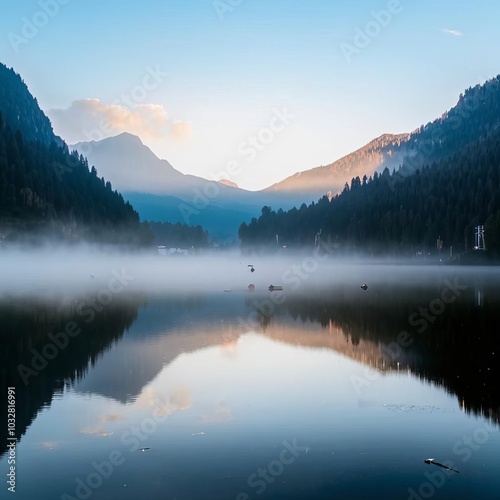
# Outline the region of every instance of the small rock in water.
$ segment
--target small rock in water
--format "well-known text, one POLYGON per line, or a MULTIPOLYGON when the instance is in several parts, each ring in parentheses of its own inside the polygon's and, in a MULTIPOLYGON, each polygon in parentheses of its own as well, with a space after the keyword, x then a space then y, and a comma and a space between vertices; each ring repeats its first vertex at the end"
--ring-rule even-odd
POLYGON ((361 285, 361 289, 362 289, 366 291, 368 287, 367 284, 363 284, 361 285))

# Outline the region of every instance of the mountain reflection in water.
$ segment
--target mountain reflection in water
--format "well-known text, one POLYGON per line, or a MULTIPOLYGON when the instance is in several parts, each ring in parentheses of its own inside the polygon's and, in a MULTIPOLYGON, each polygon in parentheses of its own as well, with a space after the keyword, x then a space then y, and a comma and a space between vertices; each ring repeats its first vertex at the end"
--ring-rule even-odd
MULTIPOLYGON (((354 450, 367 448, 357 454, 374 453, 377 433, 386 434, 385 421, 397 418, 401 429, 413 428, 421 441, 427 439, 416 429, 419 421, 434 421, 435 432, 450 432, 455 425, 459 438, 463 434, 456 411, 477 417, 496 426, 499 422, 500 399, 495 386, 498 374, 496 326, 499 316, 500 289, 487 275, 473 280, 442 308, 437 301, 445 286, 442 277, 401 286, 390 281, 360 291, 359 284, 340 284, 330 289, 310 287, 305 292, 164 293, 125 295, 98 314, 87 326, 76 311, 79 299, 53 301, 12 299, 1 306, 2 386, 16 386, 18 447, 21 454, 25 438, 27 448, 35 446, 41 426, 58 426, 62 442, 54 435, 40 441, 49 450, 84 445, 84 440, 122 438, 123 451, 143 449, 154 455, 163 449, 176 449, 178 466, 208 467, 205 453, 197 448, 210 441, 213 454, 222 446, 239 473, 220 474, 226 478, 221 496, 197 492, 195 484, 185 498, 236 498, 238 492, 248 490, 247 477, 258 464, 266 464, 280 449, 263 451, 275 437, 308 439, 305 448, 326 454, 328 440, 322 444, 320 433, 333 432, 340 451, 347 443, 342 444, 342 434, 363 416, 357 412, 369 411, 371 434, 359 427, 354 450), (42 352, 48 333, 62 330, 69 321, 77 321, 83 330, 25 386, 19 375, 18 365, 32 366, 33 350, 42 352), (130 435, 131 421, 140 422, 155 410, 168 422, 155 433, 154 440, 141 440, 130 435), (251 447, 251 435, 261 435, 263 449, 251 447), (199 450, 199 462, 189 462, 193 450, 199 450), (188 445, 182 435, 201 440, 188 445), (443 387, 448 397, 435 392, 443 387), (72 414, 72 424, 62 417, 72 414), (454 423, 448 431, 447 417, 454 423)), ((170 478, 173 490, 164 489, 166 498, 184 490, 190 482, 178 470, 176 478, 170 478)), ((120 439, 109 445, 95 442, 89 456, 120 446, 120 439)), ((72 475, 61 483, 61 493, 71 494, 73 477, 81 473, 75 468, 72 475)), ((417 452, 419 466, 434 450, 417 452)), ((305 477, 320 479, 303 461, 305 477)), ((402 496, 412 483, 397 479, 402 496)), ((347 478, 336 491, 348 495, 347 478)), ((150 491, 151 498, 159 494, 153 485, 150 491)), ((423 444, 413 443, 415 451, 423 444)), ((400 439, 412 439, 406 433, 400 439)))

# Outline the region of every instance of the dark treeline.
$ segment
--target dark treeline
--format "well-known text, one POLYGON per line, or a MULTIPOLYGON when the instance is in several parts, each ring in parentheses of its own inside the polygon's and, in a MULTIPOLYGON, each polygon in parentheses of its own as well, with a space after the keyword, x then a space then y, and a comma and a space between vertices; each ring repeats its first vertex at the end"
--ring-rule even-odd
POLYGON ((164 245, 168 247, 184 248, 193 247, 197 249, 209 248, 209 239, 208 232, 204 230, 200 225, 194 226, 189 226, 185 224, 163 222, 151 222, 146 223, 155 235, 155 240, 157 245, 164 245))
POLYGON ((0 242, 10 241, 39 242, 42 237, 68 242, 83 241, 105 243, 123 243, 131 246, 152 243, 153 235, 146 226, 140 224, 139 217, 131 205, 103 178, 99 178, 94 167, 90 169, 86 159, 75 152, 71 153, 65 143, 53 133, 51 124, 19 75, 0 63, 0 242))
POLYGON ((311 200, 310 193, 316 193, 316 199, 330 191, 335 193, 342 189, 344 184, 357 176, 372 175, 375 171, 382 172, 385 166, 391 171, 402 166, 400 174, 408 175, 427 164, 444 159, 456 153, 465 146, 470 145, 486 137, 498 128, 500 117, 500 75, 480 85, 468 88, 459 98, 456 105, 437 119, 422 126, 410 133, 394 135, 384 134, 357 150, 327 165, 300 172, 277 184, 277 189, 284 191, 288 189, 303 193, 305 200, 311 200))
POLYGON ((296 246, 310 246, 314 244, 316 236, 321 231, 321 239, 332 243, 342 252, 347 253, 358 250, 373 253, 395 252, 408 255, 418 252, 436 252, 438 237, 443 241, 443 250, 447 252, 450 246, 456 251, 470 250, 474 244, 474 226, 486 224, 486 245, 488 249, 498 252, 500 248, 500 132, 496 130, 483 140, 464 147, 459 152, 442 160, 428 164, 407 175, 385 169, 382 174, 375 173, 372 177, 355 178, 337 195, 330 200, 325 196, 316 203, 287 211, 274 211, 265 206, 260 217, 240 226, 239 233, 243 248, 248 250, 261 245, 277 246, 276 235, 279 235, 279 245, 296 246))
MULTIPOLYGON (((437 274, 428 282, 395 288, 393 283, 377 284, 377 293, 364 293, 352 294, 352 288, 340 285, 326 295, 321 292, 287 296, 282 305, 276 306, 275 315, 279 317, 278 322, 288 315, 297 321, 305 323, 320 323, 326 331, 324 347, 328 347, 330 324, 341 329, 347 343, 359 349, 362 341, 370 342, 375 346, 397 344, 400 332, 406 332, 410 345, 391 350, 393 357, 388 354, 380 355, 377 347, 365 359, 380 370, 385 357, 385 370, 395 371, 409 368, 416 376, 442 386, 455 395, 468 411, 488 416, 491 409, 495 413, 494 420, 500 424, 500 398, 497 388, 498 371, 497 328, 500 318, 498 303, 500 297, 495 283, 477 279, 451 304, 447 304, 443 313, 425 321, 419 311, 440 295, 446 274, 437 274), (481 303, 476 301, 480 291, 481 303)), ((257 310, 257 316, 264 331, 276 318, 257 310)), ((308 346, 307 327, 300 339, 301 345, 308 346)), ((466 283, 465 278, 459 278, 458 283, 466 283)), ((454 283, 454 278, 447 276, 454 283)))
POLYGON ((50 121, 40 108, 21 77, 11 69, 0 63, 0 243, 14 241, 37 243, 44 239, 68 242, 89 242, 119 244, 134 247, 153 244, 156 238, 158 243, 181 247, 192 246, 199 248, 208 247, 208 235, 200 226, 192 227, 170 224, 140 223, 138 214, 104 178, 99 177, 95 167, 89 167, 87 160, 76 152, 70 152, 67 146, 53 131, 50 121))
POLYGON ((152 235, 139 223, 139 217, 132 207, 118 192, 113 190, 111 184, 98 176, 95 168, 89 169, 87 160, 75 152, 70 153, 65 145, 59 145, 53 142, 48 146, 40 141, 26 141, 20 129, 13 131, 9 124, 5 124, 0 113, 0 231, 2 239, 11 240, 42 234, 70 241, 82 240, 113 243, 124 242, 147 243, 152 241, 152 235))
MULTIPOLYGON (((95 304, 95 297, 81 297, 57 307, 49 303, 41 303, 27 299, 10 300, 0 304, 1 325, 0 330, 0 381, 2 387, 16 387, 16 435, 21 438, 42 407, 50 405, 55 393, 62 391, 66 385, 70 385, 84 377, 90 365, 94 365, 99 357, 130 327, 137 317, 139 307, 145 303, 143 298, 125 298, 115 301, 95 313, 93 320, 89 322, 88 312, 91 308, 89 299, 93 299, 95 304), (47 346, 55 346, 54 338, 48 335, 57 335, 65 330, 70 322, 74 322, 81 331, 78 335, 71 337, 66 336, 67 345, 60 339, 60 346, 46 352, 47 346)), ((6 436, 6 398, 0 403, 3 443, 7 443, 6 436)), ((0 456, 5 452, 6 445, 0 447, 0 456)))

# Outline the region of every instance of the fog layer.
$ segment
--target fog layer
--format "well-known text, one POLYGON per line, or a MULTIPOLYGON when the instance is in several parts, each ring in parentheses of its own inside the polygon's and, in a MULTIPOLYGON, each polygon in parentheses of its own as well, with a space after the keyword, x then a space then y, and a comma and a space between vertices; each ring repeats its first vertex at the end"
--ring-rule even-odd
POLYGON ((102 289, 109 289, 111 293, 132 292, 228 292, 249 291, 249 284, 258 292, 268 292, 269 285, 282 286, 285 293, 306 293, 323 289, 330 290, 341 287, 348 293, 374 293, 380 283, 409 287, 428 280, 456 279, 460 276, 474 277, 482 276, 494 279, 500 274, 497 268, 463 267, 379 262, 373 262, 363 259, 350 260, 333 256, 320 249, 306 253, 251 257, 243 256, 238 252, 224 252, 195 256, 172 256, 158 255, 154 252, 134 253, 122 253, 88 246, 65 248, 44 248, 29 251, 18 248, 0 249, 0 296, 16 296, 20 295, 39 296, 56 293, 80 294, 102 289))

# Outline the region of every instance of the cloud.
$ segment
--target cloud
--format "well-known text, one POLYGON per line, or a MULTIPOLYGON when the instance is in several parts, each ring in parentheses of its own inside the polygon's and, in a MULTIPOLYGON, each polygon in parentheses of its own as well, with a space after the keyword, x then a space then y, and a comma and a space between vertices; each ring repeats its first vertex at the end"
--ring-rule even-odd
POLYGON ((443 33, 451 35, 456 37, 463 36, 463 33, 460 31, 452 29, 446 28, 441 28, 441 30, 443 33))
POLYGON ((192 134, 192 124, 190 121, 182 120, 175 120, 172 125, 171 129, 171 133, 174 140, 181 142, 181 141, 185 141, 191 138, 192 134))
POLYGON ((136 405, 142 408, 146 408, 150 411, 154 410, 158 416, 168 416, 177 411, 182 410, 186 410, 190 408, 192 404, 191 390, 187 387, 181 386, 171 392, 167 399, 164 394, 151 387, 145 388, 136 401, 136 405))
POLYGON ((96 98, 74 100, 70 107, 65 109, 53 109, 47 112, 56 133, 69 143, 74 143, 82 141, 99 140, 124 132, 128 132, 137 135, 143 139, 163 139, 169 137, 169 126, 173 127, 171 133, 173 137, 185 135, 190 129, 190 122, 174 122, 170 124, 167 112, 163 105, 150 103, 146 104, 138 104, 132 107, 127 107, 121 104, 106 104, 96 98))
POLYGON ((177 389, 170 395, 169 400, 170 405, 176 409, 185 410, 191 407, 192 402, 191 401, 191 390, 185 387, 181 387, 177 389))
POLYGON ((118 422, 124 420, 121 416, 114 414, 108 414, 100 416, 99 421, 95 425, 89 426, 80 431, 81 434, 90 435, 94 435, 99 436, 106 437, 114 433, 103 428, 104 425, 108 423, 118 422))

